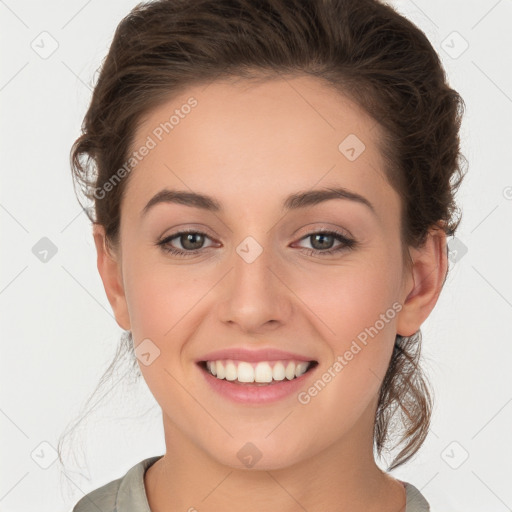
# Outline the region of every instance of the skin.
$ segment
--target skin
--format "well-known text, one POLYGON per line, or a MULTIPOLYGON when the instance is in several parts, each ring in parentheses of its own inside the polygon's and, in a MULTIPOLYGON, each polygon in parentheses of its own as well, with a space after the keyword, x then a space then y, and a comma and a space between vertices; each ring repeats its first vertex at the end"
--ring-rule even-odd
MULTIPOLYGON (((217 510, 245 511, 277 510, 396 512, 405 510, 405 488, 376 465, 372 450, 372 430, 380 385, 390 360, 396 335, 414 335, 436 304, 447 270, 445 232, 434 227, 422 248, 409 248, 410 265, 404 264, 400 239, 400 197, 383 174, 384 163, 377 146, 381 127, 354 103, 312 77, 297 76, 256 83, 228 80, 192 87, 150 112, 139 126, 132 148, 139 148, 156 127, 193 95, 199 103, 131 172, 121 207, 120 246, 108 251, 102 226, 94 225, 98 269, 119 326, 132 332, 135 347, 148 337, 161 354, 148 365, 139 363, 143 377, 162 409, 167 453, 144 474, 147 497, 152 511, 217 510), (269 405, 236 404, 215 393, 206 383, 194 361, 211 350, 231 347, 276 348, 308 355, 319 364, 304 390, 323 374, 365 328, 373 325, 396 302, 403 307, 306 406, 298 402, 296 394, 269 405), (281 203, 288 194, 340 185, 365 197, 374 205, 375 213, 356 201, 335 199, 284 214, 281 203), (141 211, 152 196, 165 187, 208 194, 221 203, 225 211, 214 213, 180 204, 160 203, 141 218, 141 211), (207 233, 200 254, 182 257, 167 254, 155 243, 187 227, 207 233), (331 255, 307 254, 306 249, 327 250, 310 236, 322 228, 334 228, 356 239, 358 246, 331 255), (337 147, 349 134, 356 134, 367 148, 352 162, 337 147), (235 250, 250 235, 264 250, 251 264, 247 263, 235 250), (249 441, 263 454, 251 470, 243 466, 236 453, 249 441)), ((186 240, 175 238, 171 245, 186 251, 186 240)), ((341 244, 335 237, 327 249, 341 244)))

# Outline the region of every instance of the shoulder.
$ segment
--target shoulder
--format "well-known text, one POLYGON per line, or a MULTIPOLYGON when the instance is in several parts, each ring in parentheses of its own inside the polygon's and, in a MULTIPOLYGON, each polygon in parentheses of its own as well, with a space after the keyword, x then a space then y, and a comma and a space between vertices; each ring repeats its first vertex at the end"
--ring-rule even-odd
POLYGON ((82 497, 75 505, 71 512, 117 512, 150 512, 144 485, 144 474, 147 469, 162 456, 155 456, 142 460, 133 466, 122 476, 90 492, 82 497))
POLYGON ((72 512, 96 512, 100 510, 103 512, 115 512, 116 508, 116 500, 120 484, 123 477, 121 477, 102 486, 88 493, 80 499, 72 510, 72 512))
POLYGON ((405 487, 406 491, 406 512, 430 512, 430 505, 422 494, 415 486, 410 483, 402 481, 405 487))

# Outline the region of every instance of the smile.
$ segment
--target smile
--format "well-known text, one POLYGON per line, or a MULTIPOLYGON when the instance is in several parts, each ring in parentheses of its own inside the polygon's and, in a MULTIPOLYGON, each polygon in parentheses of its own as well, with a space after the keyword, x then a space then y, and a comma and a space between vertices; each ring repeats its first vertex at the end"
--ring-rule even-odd
POLYGON ((228 381, 235 381, 238 383, 253 383, 265 385, 285 380, 292 380, 299 377, 305 373, 311 366, 317 363, 313 361, 286 360, 280 361, 266 361, 252 362, 228 359, 226 360, 216 360, 203 362, 203 368, 218 379, 225 379, 228 381))
POLYGON ((294 397, 306 386, 305 379, 309 379, 318 365, 318 361, 308 361, 288 359, 275 360, 247 361, 236 359, 213 359, 206 361, 198 361, 197 364, 207 383, 209 388, 214 394, 230 401, 253 406, 262 406, 276 402, 289 397, 294 397))

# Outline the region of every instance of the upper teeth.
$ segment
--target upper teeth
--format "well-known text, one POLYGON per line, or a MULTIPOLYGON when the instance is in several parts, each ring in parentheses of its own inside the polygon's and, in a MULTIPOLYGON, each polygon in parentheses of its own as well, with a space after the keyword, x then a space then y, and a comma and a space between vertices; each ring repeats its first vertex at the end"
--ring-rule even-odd
POLYGON ((256 382, 260 383, 271 382, 273 379, 279 381, 286 379, 290 380, 305 373, 311 362, 297 361, 270 361, 251 362, 228 360, 217 360, 215 361, 207 361, 206 366, 210 373, 220 379, 225 379, 231 381, 237 380, 240 382, 256 382))

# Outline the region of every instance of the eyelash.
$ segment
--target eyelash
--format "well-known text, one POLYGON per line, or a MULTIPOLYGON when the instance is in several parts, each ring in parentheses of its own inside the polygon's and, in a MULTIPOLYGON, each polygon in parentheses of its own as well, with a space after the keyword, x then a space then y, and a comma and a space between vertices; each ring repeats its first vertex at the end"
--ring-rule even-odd
MULTIPOLYGON (((328 235, 334 236, 339 241, 343 243, 335 248, 322 251, 314 249, 300 248, 309 255, 329 255, 340 252, 344 250, 352 250, 359 244, 354 240, 335 230, 320 230, 307 234, 299 240, 303 240, 317 234, 328 235)), ((185 251, 175 248, 169 245, 172 240, 186 234, 198 234, 210 238, 206 233, 194 230, 189 230, 185 231, 180 231, 169 236, 156 243, 166 253, 181 257, 185 257, 197 254, 204 249, 200 249, 185 251)))

